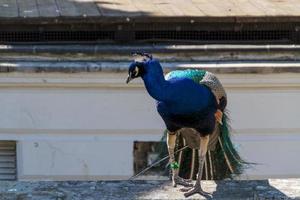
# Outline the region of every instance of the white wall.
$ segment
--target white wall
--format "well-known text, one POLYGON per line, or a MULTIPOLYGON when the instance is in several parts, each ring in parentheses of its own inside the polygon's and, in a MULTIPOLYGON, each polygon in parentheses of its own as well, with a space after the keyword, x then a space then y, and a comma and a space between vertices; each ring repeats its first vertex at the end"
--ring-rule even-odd
MULTIPOLYGON (((0 74, 0 81, 0 140, 18 140, 18 179, 54 179, 58 180, 73 179, 125 179, 133 174, 133 141, 159 141, 164 126, 156 111, 154 102, 148 95, 139 81, 128 86, 124 82, 126 75, 121 73, 109 74, 83 74, 0 74)), ((234 139, 244 158, 249 161, 260 163, 252 169, 248 169, 243 178, 290 177, 300 177, 300 157, 296 155, 300 150, 300 110, 300 75, 295 74, 247 75, 229 75, 219 75, 227 90, 229 101, 229 108, 232 120, 232 125, 235 130, 234 139)))
POLYGON ((240 146, 241 152, 247 160, 258 164, 252 169, 247 170, 248 178, 281 177, 300 177, 300 166, 299 168, 300 159, 299 155, 300 149, 300 109, 299 105, 300 99, 300 89, 263 89, 261 90, 256 89, 247 91, 234 91, 229 90, 229 99, 230 103, 229 107, 233 121, 232 125, 236 130, 236 141, 240 146))

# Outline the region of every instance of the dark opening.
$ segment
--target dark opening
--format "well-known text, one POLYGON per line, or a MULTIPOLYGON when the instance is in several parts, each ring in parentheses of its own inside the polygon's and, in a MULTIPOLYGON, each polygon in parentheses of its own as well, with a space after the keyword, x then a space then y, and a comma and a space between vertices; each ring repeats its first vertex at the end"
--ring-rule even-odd
MULTIPOLYGON (((167 148, 165 142, 145 142, 135 141, 134 144, 134 174, 136 174, 140 172, 148 166, 149 166, 166 155, 167 155, 167 148)), ((169 172, 167 165, 168 163, 168 159, 166 159, 166 160, 155 166, 154 166, 145 173, 140 175, 143 177, 148 176, 168 176, 169 172)))
POLYGON ((265 44, 300 43, 300 23, 294 23, 290 22, 282 23, 273 22, 267 23, 244 23, 198 22, 192 24, 188 22, 142 22, 136 23, 108 23, 106 24, 96 23, 44 24, 16 24, 0 25, 0 42, 4 43, 23 42, 37 43, 46 42, 72 42, 76 43, 80 42, 115 43, 142 43, 146 42, 151 43, 172 42, 172 44, 181 43, 221 43, 225 44, 238 43, 246 43, 250 44, 265 43, 265 44))
POLYGON ((71 41, 111 41, 115 39, 115 35, 113 31, 0 31, 0 42, 48 42, 71 41))
POLYGON ((3 180, 16 180, 17 176, 16 172, 16 142, 14 141, 0 141, 0 181, 3 180))
POLYGON ((274 41, 273 40, 287 41, 291 39, 291 32, 287 30, 266 30, 262 31, 135 31, 135 39, 138 40, 179 40, 210 41, 239 41, 246 40, 244 41, 258 40, 274 41))

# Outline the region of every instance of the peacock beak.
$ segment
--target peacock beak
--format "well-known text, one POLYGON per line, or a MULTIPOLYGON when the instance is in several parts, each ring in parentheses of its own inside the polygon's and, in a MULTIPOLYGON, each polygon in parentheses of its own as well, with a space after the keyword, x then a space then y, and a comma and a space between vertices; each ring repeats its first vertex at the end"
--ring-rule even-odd
POLYGON ((133 78, 132 77, 132 73, 129 73, 128 78, 127 76, 126 84, 128 84, 133 78))

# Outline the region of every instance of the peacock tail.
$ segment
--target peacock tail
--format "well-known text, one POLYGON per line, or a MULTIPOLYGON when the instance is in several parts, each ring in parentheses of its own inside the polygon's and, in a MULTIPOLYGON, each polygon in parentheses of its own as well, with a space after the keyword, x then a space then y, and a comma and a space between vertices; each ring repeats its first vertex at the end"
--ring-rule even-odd
POLYGON ((227 175, 239 175, 243 173, 243 170, 248 163, 243 160, 239 154, 238 151, 232 142, 230 135, 230 131, 231 129, 228 122, 229 120, 228 116, 225 111, 222 121, 223 125, 219 125, 220 129, 220 147, 221 147, 218 154, 219 158, 219 159, 224 158, 230 172, 231 173, 227 175), (220 154, 222 154, 223 152, 224 156, 220 154))
MULTIPOLYGON (((250 164, 242 159, 237 150, 231 139, 229 120, 228 114, 224 113, 222 120, 223 124, 218 124, 217 127, 216 132, 212 135, 209 143, 208 152, 206 156, 206 162, 204 168, 202 180, 222 180, 228 178, 232 179, 243 173, 244 169, 250 164)), ((179 175, 184 178, 189 179, 195 179, 198 172, 198 153, 197 149, 193 148, 188 148, 176 154, 176 160, 178 160, 179 166, 179 175)), ((179 134, 177 138, 175 151, 187 145, 189 146, 189 142, 186 138, 187 132, 194 132, 190 129, 183 129, 179 134)), ((166 142, 167 131, 165 130, 161 141, 163 146, 166 145, 165 140, 166 142)), ((163 148, 165 149, 161 156, 166 154, 166 147, 163 148)), ((190 139, 198 140, 192 137, 191 136, 190 139)))
MULTIPOLYGON (((244 170, 248 163, 243 160, 239 154, 238 151, 232 142, 230 135, 230 128, 228 122, 228 117, 225 113, 222 120, 223 124, 219 124, 214 134, 212 135, 209 143, 208 152, 206 156, 206 162, 204 166, 204 171, 202 179, 207 180, 220 180, 228 178, 233 178, 243 173, 243 169, 244 170)), ((188 148, 182 152, 177 155, 177 159, 180 167, 179 172, 179 176, 190 179, 195 179, 198 172, 198 153, 197 149, 193 148, 188 148)), ((184 146, 189 144, 187 133, 193 131, 190 129, 181 130, 178 138, 176 148, 178 149, 184 146)), ((192 139, 197 140, 194 138, 189 138, 192 139)))
MULTIPOLYGON (((229 119, 227 114, 223 111, 222 124, 217 123, 214 132, 210 137, 210 141, 208 147, 208 152, 206 155, 206 161, 204 166, 202 179, 207 180, 219 180, 227 178, 233 178, 243 173, 243 171, 248 163, 241 158, 236 148, 232 142, 230 135, 229 119)), ((176 149, 179 149, 187 145, 190 147, 181 152, 176 155, 180 167, 179 170, 179 175, 184 178, 191 179, 195 179, 198 172, 198 150, 200 142, 199 134, 197 134, 195 130, 188 128, 184 128, 179 131, 176 144, 176 149)), ((204 70, 190 69, 186 70, 176 70, 169 73, 165 76, 166 81, 173 78, 189 78, 197 83, 205 85, 211 89, 217 100, 219 100, 223 97, 227 99, 225 90, 220 82, 215 75, 204 70)), ((166 131, 164 134, 164 139, 166 139, 166 131)))

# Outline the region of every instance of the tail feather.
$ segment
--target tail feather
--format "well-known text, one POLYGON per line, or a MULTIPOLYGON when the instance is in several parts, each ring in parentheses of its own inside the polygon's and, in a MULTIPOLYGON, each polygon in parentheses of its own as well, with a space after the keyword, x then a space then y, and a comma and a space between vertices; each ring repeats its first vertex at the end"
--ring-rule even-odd
MULTIPOLYGON (((233 178, 238 175, 242 174, 245 167, 248 163, 243 160, 239 154, 236 148, 232 142, 230 135, 230 131, 228 115, 224 113, 222 121, 222 125, 219 125, 218 130, 218 134, 213 134, 215 142, 211 142, 212 146, 207 147, 209 150, 206 157, 206 163, 203 174, 202 179, 215 180, 219 180, 227 178, 233 178)), ((197 174, 198 166, 198 154, 192 153, 192 149, 188 149, 183 155, 185 156, 181 159, 180 168, 180 176, 187 178, 191 177, 195 179, 197 174), (189 173, 194 172, 193 175, 189 173), (195 168, 192 171, 191 168, 195 168)), ((182 139, 178 140, 178 148, 182 148, 182 139)))
POLYGON ((243 160, 236 149, 230 137, 230 128, 228 124, 228 118, 227 114, 224 114, 223 119, 223 125, 220 126, 220 140, 222 144, 223 148, 222 150, 228 157, 230 163, 233 167, 233 173, 236 174, 240 174, 244 171, 243 170, 248 163, 243 160))
MULTIPOLYGON (((244 169, 249 163, 243 160, 239 154, 239 153, 232 141, 230 135, 230 131, 229 120, 228 115, 224 112, 222 120, 222 126, 220 123, 217 128, 217 132, 212 135, 210 143, 209 142, 208 152, 206 156, 206 164, 204 167, 202 179, 213 180, 220 180, 228 178, 233 178, 243 173, 244 169)), ((177 159, 180 165, 179 175, 184 178, 191 178, 195 179, 198 172, 198 151, 194 151, 189 148, 184 150, 181 155, 181 160, 177 154, 177 159)), ((185 144, 191 142, 181 135, 188 135, 190 141, 194 139, 191 133, 186 133, 194 130, 190 129, 183 129, 180 134, 176 145, 176 149, 182 148, 185 144)), ((165 131, 163 136, 162 141, 166 141, 167 132, 165 131)))
MULTIPOLYGON (((230 128, 228 122, 228 116, 224 113, 222 121, 223 124, 218 126, 219 134, 218 141, 216 145, 214 150, 210 151, 207 155, 207 159, 211 159, 211 165, 207 165, 210 169, 207 170, 213 172, 213 180, 219 180, 227 178, 232 178, 243 173, 244 168, 248 164, 242 159, 237 150, 232 142, 230 135, 230 128)), ((212 175, 210 175, 210 179, 212 179, 212 175)))

